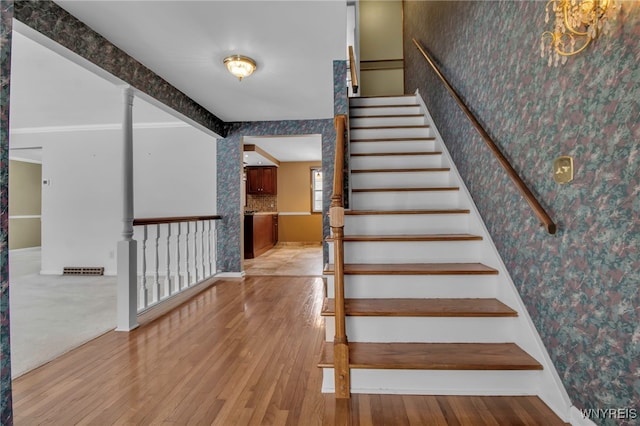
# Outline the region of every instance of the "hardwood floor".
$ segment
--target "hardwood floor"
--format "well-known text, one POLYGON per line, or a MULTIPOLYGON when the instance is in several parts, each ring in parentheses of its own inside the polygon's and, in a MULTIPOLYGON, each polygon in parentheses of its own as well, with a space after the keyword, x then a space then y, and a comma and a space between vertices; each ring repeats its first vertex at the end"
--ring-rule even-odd
POLYGON ((151 425, 165 424, 224 425, 331 425, 335 424, 372 425, 543 425, 562 424, 539 399, 531 397, 473 397, 354 395, 350 402, 336 404, 332 394, 321 394, 321 371, 317 368, 324 331, 320 313, 324 297, 322 279, 315 277, 263 277, 222 280, 169 313, 129 333, 110 332, 14 381, 14 417, 16 425, 105 425, 118 424, 151 425))

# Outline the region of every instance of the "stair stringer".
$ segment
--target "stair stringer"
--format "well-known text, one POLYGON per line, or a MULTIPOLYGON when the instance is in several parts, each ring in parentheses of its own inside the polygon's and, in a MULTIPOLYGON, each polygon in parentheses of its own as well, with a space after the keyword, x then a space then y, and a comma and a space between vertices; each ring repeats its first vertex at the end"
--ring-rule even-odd
POLYGON ((470 231, 482 236, 486 247, 491 253, 491 259, 484 259, 483 262, 499 271, 497 278, 498 299, 509 305, 518 312, 519 329, 524 331, 527 335, 521 335, 517 342, 521 347, 535 358, 543 365, 542 376, 538 383, 538 395, 563 421, 568 422, 571 417, 572 403, 566 390, 542 340, 514 283, 472 198, 470 193, 455 164, 418 90, 416 90, 415 95, 428 124, 430 124, 437 143, 450 166, 452 175, 457 177, 461 193, 470 201, 467 207, 471 210, 470 219, 470 231))

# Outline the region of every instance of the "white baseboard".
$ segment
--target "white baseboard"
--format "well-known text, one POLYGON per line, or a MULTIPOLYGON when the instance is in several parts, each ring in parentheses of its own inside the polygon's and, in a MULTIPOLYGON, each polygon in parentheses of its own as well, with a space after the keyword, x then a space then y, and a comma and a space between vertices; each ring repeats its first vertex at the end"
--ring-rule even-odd
POLYGON ((13 249, 9 250, 9 254, 14 253, 27 252, 34 251, 40 251, 42 247, 38 246, 36 247, 30 247, 17 249, 13 249))
POLYGON ((582 413, 574 406, 571 406, 569 411, 570 415, 569 421, 572 426, 598 426, 594 422, 589 419, 584 417, 582 413))
POLYGON ((246 275, 244 271, 240 272, 220 272, 215 275, 216 278, 242 278, 246 275))
POLYGON ((40 270, 40 275, 63 275, 63 271, 61 270, 40 270))

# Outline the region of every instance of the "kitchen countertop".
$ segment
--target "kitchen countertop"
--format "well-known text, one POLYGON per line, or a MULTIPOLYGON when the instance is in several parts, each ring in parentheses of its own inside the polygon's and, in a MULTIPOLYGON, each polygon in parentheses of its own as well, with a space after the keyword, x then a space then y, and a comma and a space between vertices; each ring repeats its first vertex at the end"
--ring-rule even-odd
POLYGON ((245 212, 245 215, 278 215, 278 212, 274 211, 275 212, 257 212, 249 213, 245 212))

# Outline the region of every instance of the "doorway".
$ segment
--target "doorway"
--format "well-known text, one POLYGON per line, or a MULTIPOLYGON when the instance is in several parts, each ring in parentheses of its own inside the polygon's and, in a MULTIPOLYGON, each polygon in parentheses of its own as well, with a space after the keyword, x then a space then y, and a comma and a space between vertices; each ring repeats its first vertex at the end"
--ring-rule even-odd
MULTIPOLYGON (((245 259, 244 267, 246 275, 317 276, 322 275, 322 152, 321 144, 322 136, 318 134, 306 135, 264 136, 246 136, 242 137, 243 151, 243 165, 245 172, 242 189, 245 215, 244 226, 249 226, 257 220, 256 215, 265 214, 272 214, 277 225, 277 234, 273 239, 273 247, 259 256, 245 259), (256 173, 245 173, 261 167, 269 167, 276 176, 276 185, 265 194, 257 193, 251 189, 256 186, 250 180, 256 173)), ((250 245, 252 241, 243 242, 250 245)))

